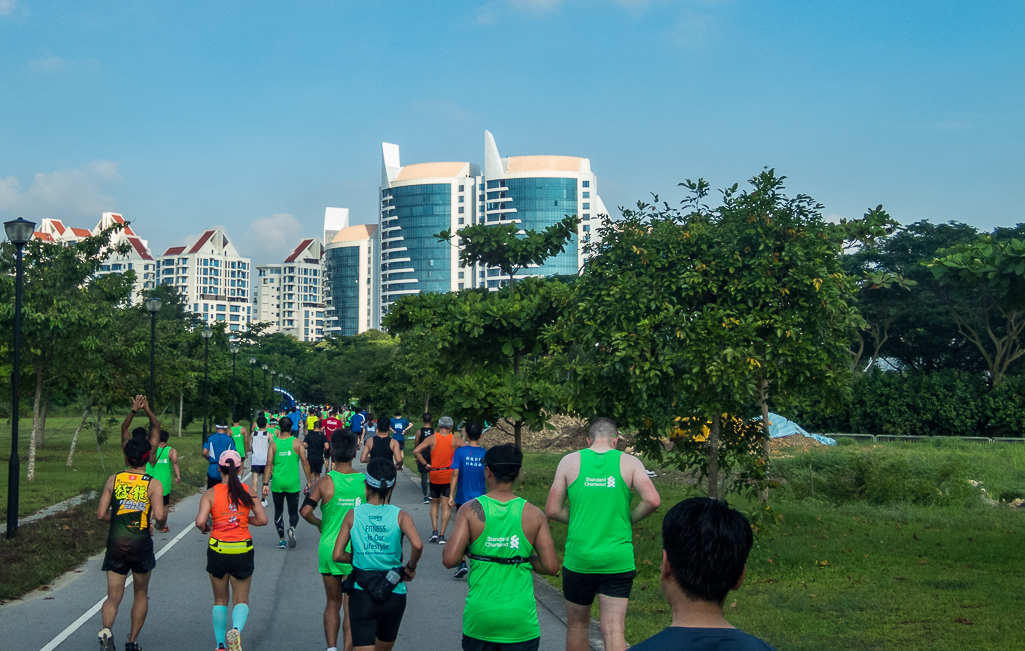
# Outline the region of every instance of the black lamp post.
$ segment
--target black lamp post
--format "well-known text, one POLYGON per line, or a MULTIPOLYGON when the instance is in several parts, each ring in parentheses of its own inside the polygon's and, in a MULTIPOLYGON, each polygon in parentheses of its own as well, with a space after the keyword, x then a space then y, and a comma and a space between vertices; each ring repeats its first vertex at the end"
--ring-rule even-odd
POLYGON ((275 381, 275 377, 277 374, 276 370, 270 369, 271 383, 271 403, 273 406, 275 399, 274 393, 275 381))
POLYGON ((237 396, 236 373, 236 357, 240 347, 238 342, 236 339, 232 339, 229 343, 229 349, 232 355, 232 418, 235 418, 237 407, 237 396))
POLYGON ((205 362, 204 383, 205 387, 204 396, 203 424, 202 433, 202 440, 205 446, 208 436, 208 429, 207 424, 208 416, 209 388, 209 341, 213 333, 212 329, 207 326, 200 332, 204 340, 205 350, 205 362))
POLYGON ((155 396, 155 350, 156 328, 156 317, 162 305, 162 300, 157 297, 146 298, 144 303, 146 310, 151 314, 150 371, 149 396, 148 397, 151 409, 156 409, 155 396))
POLYGON ((22 265, 24 248, 31 238, 35 229, 35 224, 20 217, 15 220, 5 222, 4 226, 8 239, 16 248, 15 316, 13 338, 12 410, 11 453, 9 464, 6 538, 10 539, 14 536, 18 526, 18 514, 20 467, 18 452, 18 438, 20 413, 19 404, 21 324, 22 320, 21 312, 23 273, 22 265))
POLYGON ((249 361, 251 368, 250 387, 248 403, 248 411, 253 417, 252 422, 255 423, 254 387, 254 381, 256 358, 250 356, 249 361))

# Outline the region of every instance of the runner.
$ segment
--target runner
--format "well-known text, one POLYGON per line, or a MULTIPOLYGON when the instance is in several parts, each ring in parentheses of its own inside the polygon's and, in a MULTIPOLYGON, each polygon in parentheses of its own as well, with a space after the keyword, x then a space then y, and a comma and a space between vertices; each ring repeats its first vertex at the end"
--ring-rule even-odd
MULTIPOLYGON (((262 416, 257 419, 256 428, 251 435, 251 484, 257 494, 262 496, 262 485, 265 481, 265 469, 269 444, 268 424, 266 417, 262 416), (256 482, 259 477, 260 485, 256 482)), ((266 508, 267 504, 266 498, 261 498, 261 505, 266 508)))
POLYGON ((364 465, 372 459, 380 458, 393 462, 397 471, 403 464, 403 453, 399 444, 390 435, 390 419, 382 416, 377 423, 376 434, 366 440, 360 460, 364 465))
POLYGON ((443 564, 449 568, 455 567, 467 552, 472 564, 468 581, 469 589, 464 608, 462 651, 535 651, 539 648, 540 634, 531 570, 541 574, 554 575, 558 573, 559 561, 544 512, 513 493, 512 486, 522 467, 523 453, 511 443, 489 449, 484 457, 488 493, 469 501, 458 511, 450 545, 443 551, 443 564))
POLYGON ((413 580, 423 547, 410 514, 389 503, 396 480, 396 471, 393 464, 383 459, 374 459, 368 464, 365 479, 366 503, 359 505, 345 515, 334 547, 333 558, 335 562, 351 563, 349 610, 354 651, 390 651, 394 645, 406 605, 406 582, 413 580), (410 559, 403 567, 402 536, 409 538, 411 550, 410 559))
POLYGON ((333 555, 335 541, 345 515, 353 508, 362 503, 365 495, 364 475, 352 468, 352 461, 356 453, 356 437, 350 432, 339 431, 332 434, 331 445, 332 468, 325 477, 316 483, 301 508, 301 516, 321 531, 319 550, 319 570, 323 578, 327 601, 323 617, 328 651, 337 651, 339 628, 343 631, 344 651, 351 651, 353 647, 348 612, 348 596, 343 594, 342 583, 351 572, 351 565, 334 562, 333 555), (314 511, 319 500, 322 518, 317 518, 314 511))
POLYGON ((207 552, 207 569, 214 594, 212 620, 217 649, 225 649, 226 642, 228 651, 242 651, 240 633, 244 628, 249 612, 248 601, 254 566, 254 548, 249 526, 264 526, 269 522, 266 513, 256 499, 255 491, 241 484, 239 473, 242 468, 242 458, 236 450, 225 450, 219 457, 218 468, 223 481, 202 495, 195 525, 205 534, 210 534, 207 552), (229 598, 234 605, 231 615, 232 629, 227 631, 229 598), (212 527, 207 520, 212 517, 212 527))
MULTIPOLYGON (((102 628, 98 635, 101 649, 107 651, 115 649, 112 630, 125 588, 128 572, 132 571, 134 598, 131 613, 131 625, 124 651, 139 651, 137 640, 148 611, 148 588, 151 572, 156 564, 150 527, 153 523, 162 528, 167 516, 162 499, 162 487, 159 481, 144 472, 151 450, 150 444, 142 438, 132 438, 124 443, 124 460, 128 469, 111 476, 105 484, 97 509, 97 519, 110 524, 102 570, 106 573, 107 597, 101 609, 102 628)), ((156 432, 159 439, 159 423, 156 432)))
POLYGON ((451 466, 455 449, 465 444, 452 434, 453 422, 452 418, 445 416, 439 420, 439 432, 427 438, 414 449, 414 453, 419 461, 423 462, 430 473, 431 520, 433 529, 430 542, 436 542, 440 545, 446 544, 445 534, 450 518, 450 509, 448 497, 450 496, 451 466), (430 462, 425 461, 422 454, 430 451, 430 462), (439 508, 441 512, 439 534, 439 508))
POLYGON ((215 433, 209 436, 203 446, 203 456, 208 460, 207 483, 207 489, 212 488, 221 482, 217 461, 221 453, 226 450, 235 450, 235 444, 233 439, 227 434, 228 430, 227 424, 223 420, 217 422, 215 426, 215 433))
MULTIPOLYGON (((457 514, 462 505, 486 493, 485 466, 484 459, 486 450, 480 446, 479 441, 482 435, 482 427, 476 423, 469 423, 464 427, 468 444, 456 450, 453 457, 448 504, 456 509, 457 514)), ((454 578, 464 577, 468 572, 468 567, 464 559, 456 572, 454 578)))
POLYGON ((288 417, 284 417, 279 421, 281 429, 269 444, 266 468, 266 482, 263 488, 264 497, 272 493, 274 512, 274 521, 280 539, 278 549, 294 548, 297 544, 295 530, 299 517, 299 506, 298 501, 301 488, 300 471, 300 462, 309 483, 310 475, 310 468, 302 447, 298 439, 291 435, 292 423, 288 417), (289 527, 286 532, 284 525, 284 507, 287 502, 289 517, 289 527))
POLYGON ((367 412, 363 414, 364 418, 364 429, 362 442, 363 440, 364 444, 367 440, 375 436, 377 432, 377 422, 374 414, 367 412))
POLYGON ((123 450, 128 440, 132 438, 140 438, 149 442, 153 451, 159 445, 160 435, 160 427, 158 419, 151 409, 145 396, 138 395, 133 398, 132 407, 123 422, 121 428, 121 445, 123 450), (148 417, 150 425, 148 436, 146 428, 138 427, 131 431, 131 425, 136 414, 139 409, 143 409, 148 417))
POLYGON ((240 475, 244 470, 244 464, 248 455, 251 451, 251 446, 250 433, 247 428, 240 425, 241 417, 237 414, 232 415, 232 426, 230 429, 230 434, 235 444, 235 449, 239 454, 242 460, 242 464, 239 468, 240 475))
POLYGON ((569 524, 563 566, 563 585, 567 615, 567 651, 587 651, 591 606, 598 595, 604 646, 609 651, 624 651, 627 647, 624 628, 628 600, 636 573, 632 540, 632 524, 649 516, 660 505, 660 498, 640 460, 617 450, 618 430, 610 418, 598 418, 592 422, 588 436, 589 449, 568 454, 560 462, 545 508, 548 519, 569 524), (639 493, 641 502, 631 511, 631 488, 639 493), (572 506, 566 504, 567 496, 572 506))
MULTIPOLYGON (((166 430, 160 430, 159 446, 153 456, 152 463, 147 463, 145 473, 160 481, 163 488, 163 504, 165 508, 169 506, 172 483, 172 467, 173 465, 174 478, 173 483, 181 483, 180 472, 176 450, 168 446, 169 434, 166 430)), ((157 530, 167 534, 170 530, 165 520, 162 527, 157 530)))
POLYGON ((404 451, 405 443, 405 432, 409 427, 411 423, 407 419, 403 418, 401 412, 396 412, 394 416, 391 420, 391 428, 393 432, 393 437, 404 451))
POLYGON ((344 423, 336 417, 336 410, 332 409, 329 413, 330 415, 324 418, 321 423, 323 432, 326 437, 330 438, 334 432, 345 427, 344 423))
POLYGON ((357 436, 360 441, 361 447, 363 442, 364 424, 366 420, 366 417, 361 407, 357 407, 351 417, 350 422, 350 430, 357 436))
MULTIPOLYGON (((434 435, 434 430, 432 426, 432 415, 429 413, 424 413, 422 419, 423 425, 417 432, 414 442, 414 456, 415 450, 425 439, 434 435)), ((417 457, 417 466, 421 481, 421 488, 423 495, 423 504, 430 504, 431 501, 429 493, 429 477, 430 473, 426 465, 417 457)))
POLYGON ((311 408, 307 413, 306 418, 306 425, 307 431, 313 431, 315 425, 318 420, 320 420, 317 415, 315 409, 311 408))
POLYGON ((320 478, 323 470, 325 455, 328 451, 329 446, 328 439, 321 430, 320 421, 315 419, 312 429, 308 431, 304 439, 303 443, 311 473, 311 482, 307 485, 311 488, 320 478))

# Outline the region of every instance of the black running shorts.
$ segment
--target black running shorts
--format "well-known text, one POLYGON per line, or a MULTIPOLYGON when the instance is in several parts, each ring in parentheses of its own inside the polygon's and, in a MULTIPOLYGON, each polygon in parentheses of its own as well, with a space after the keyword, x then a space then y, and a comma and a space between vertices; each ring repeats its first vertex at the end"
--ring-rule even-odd
POLYGON ((134 574, 145 574, 150 572, 154 569, 156 562, 153 547, 152 539, 148 537, 146 541, 133 545, 129 549, 121 550, 108 546, 101 569, 105 572, 109 571, 121 575, 127 575, 130 571, 134 574))
POLYGON ((312 473, 322 474, 324 465, 324 461, 323 457, 319 458, 308 458, 308 462, 312 473))
POLYGON ((213 478, 208 476, 208 480, 207 487, 208 489, 213 488, 221 483, 221 477, 213 478))
POLYGON ((510 643, 499 643, 482 640, 468 636, 464 634, 462 638, 462 651, 538 651, 539 647, 540 637, 520 642, 510 643))
POLYGON ((256 474, 263 476, 265 473, 265 465, 251 465, 251 473, 256 474))
POLYGON ((568 601, 577 605, 590 606, 598 594, 614 598, 629 599, 636 571, 606 574, 598 573, 577 573, 563 566, 562 572, 564 597, 568 601))
POLYGON ((353 646, 358 647, 375 647, 375 638, 385 642, 395 642, 406 605, 406 594, 393 593, 382 603, 376 602, 361 589, 353 589, 349 598, 349 617, 353 646))
POLYGON ((242 580, 251 576, 254 572, 254 549, 242 554, 231 554, 219 553, 208 547, 207 552, 207 562, 206 571, 215 578, 222 579, 226 574, 237 580, 242 580))
POLYGON ((170 494, 166 494, 164 495, 163 496, 163 503, 165 507, 169 506, 170 500, 170 494))
POLYGON ((430 497, 434 499, 439 499, 443 497, 449 497, 450 491, 450 484, 446 483, 442 484, 437 484, 432 482, 430 485, 430 497))

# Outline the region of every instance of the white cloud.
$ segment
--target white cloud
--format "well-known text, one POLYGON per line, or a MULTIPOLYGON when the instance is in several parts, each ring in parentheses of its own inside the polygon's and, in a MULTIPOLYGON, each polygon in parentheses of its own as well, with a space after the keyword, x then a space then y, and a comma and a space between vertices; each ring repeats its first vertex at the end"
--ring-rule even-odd
POLYGON ((27 62, 28 69, 38 72, 52 72, 64 68, 65 62, 63 58, 55 55, 49 55, 39 59, 27 62))
POLYGON ((15 8, 16 4, 16 0, 0 0, 0 16, 8 15, 12 14, 15 8))
POLYGON ((22 192, 20 182, 13 175, 0 180, 0 214, 23 215, 28 219, 39 222, 44 218, 57 218, 66 222, 82 219, 98 219, 100 213, 116 209, 116 199, 103 191, 103 186, 121 181, 118 162, 95 160, 80 169, 70 169, 48 173, 36 173, 30 186, 22 192))
POLYGON ((251 223, 249 228, 245 235, 236 243, 236 247, 242 255, 252 258, 255 264, 260 264, 268 260, 279 261, 284 259, 299 242, 303 236, 303 227, 297 218, 288 213, 275 213, 271 217, 259 219, 251 223))

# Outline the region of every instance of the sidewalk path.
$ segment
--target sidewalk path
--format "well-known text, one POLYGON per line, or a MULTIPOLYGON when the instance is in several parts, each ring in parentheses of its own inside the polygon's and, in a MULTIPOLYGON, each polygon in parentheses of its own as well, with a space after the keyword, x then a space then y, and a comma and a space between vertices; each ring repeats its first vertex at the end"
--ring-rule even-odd
MULTIPOLYGON (((284 551, 275 548, 277 537, 272 524, 252 529, 256 548, 256 566, 250 600, 250 616, 242 637, 246 651, 325 648, 322 624, 324 597, 322 580, 317 570, 318 531, 301 520, 297 530, 298 548, 284 551)), ((168 521, 172 533, 156 536, 158 561, 151 580, 149 615, 139 640, 145 651, 186 651, 215 649, 211 624, 212 590, 205 570, 206 538, 193 525, 199 494, 178 502, 168 521)), ((0 607, 0 628, 4 633, 3 648, 29 651, 94 649, 101 624, 97 606, 105 596, 101 553, 51 585, 51 590, 34 592, 22 599, 0 607)), ((395 649, 399 651, 447 651, 460 649, 463 608, 467 589, 466 580, 455 580, 441 562, 442 547, 426 542, 416 579, 410 583, 407 607, 395 649)), ((430 535, 429 506, 421 504, 420 484, 407 473, 399 477, 392 502, 411 513, 424 541, 430 535)), ((559 600, 549 594, 539 606, 542 651, 565 649, 565 632, 559 600)), ((115 640, 120 650, 127 635, 132 592, 128 588, 114 628, 115 640)))

